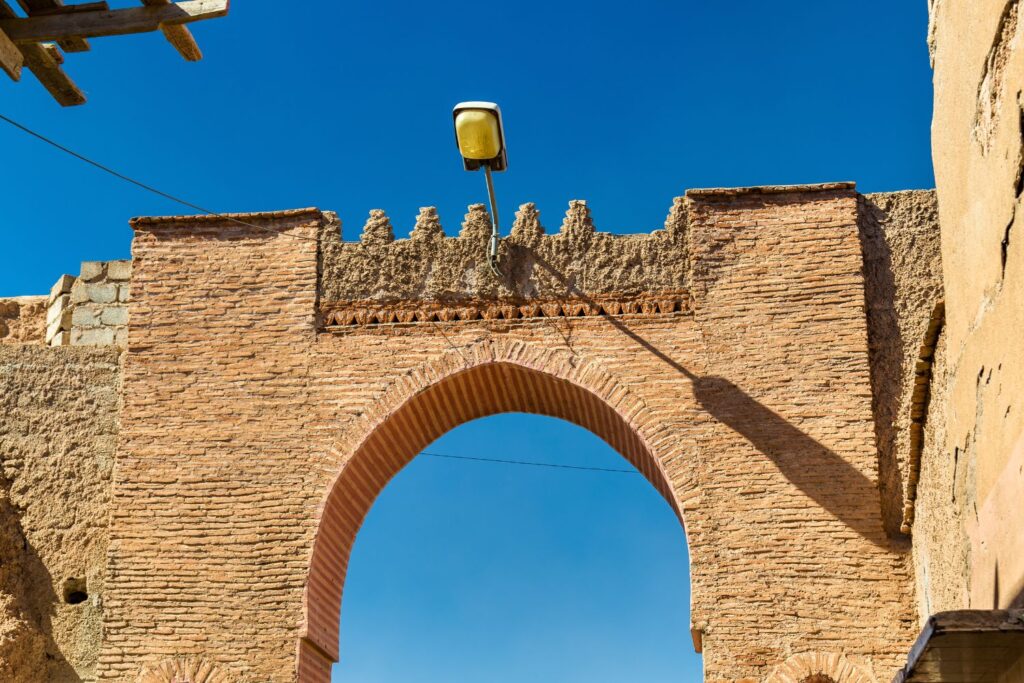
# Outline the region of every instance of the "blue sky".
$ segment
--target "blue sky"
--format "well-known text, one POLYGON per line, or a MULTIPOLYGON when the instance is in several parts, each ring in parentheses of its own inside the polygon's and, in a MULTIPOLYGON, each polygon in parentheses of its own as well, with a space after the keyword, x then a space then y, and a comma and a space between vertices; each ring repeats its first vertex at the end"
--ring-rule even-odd
MULTIPOLYGON (((484 200, 482 177, 463 171, 452 140, 450 108, 462 99, 499 101, 506 121, 510 169, 496 178, 506 233, 515 206, 535 200, 549 231, 557 230, 569 199, 588 199, 599 230, 634 233, 660 227, 673 198, 691 187, 856 180, 862 192, 932 187, 929 141, 931 86, 926 45, 926 0, 791 1, 539 2, 279 2, 236 0, 228 17, 193 26, 206 59, 187 64, 156 34, 94 40, 92 53, 67 55, 65 67, 90 98, 84 108, 60 109, 28 74, 20 85, 5 81, 1 112, 127 174, 220 212, 316 206, 340 212, 345 238, 355 239, 370 208, 387 209, 400 236, 410 230, 419 206, 437 205, 447 231, 457 232, 467 204, 484 200)), ((582 473, 419 458, 386 489, 358 538, 346 591, 338 681, 693 681, 701 674, 687 631, 688 582, 684 535, 665 503, 636 475, 582 473)), ((189 211, 103 175, 1 124, 4 267, 0 272, 0 296, 46 292, 61 273, 77 273, 79 260, 128 257, 130 216, 189 211)), ((464 426, 435 443, 434 451, 606 466, 625 463, 589 434, 558 421, 526 416, 502 416, 464 426)))

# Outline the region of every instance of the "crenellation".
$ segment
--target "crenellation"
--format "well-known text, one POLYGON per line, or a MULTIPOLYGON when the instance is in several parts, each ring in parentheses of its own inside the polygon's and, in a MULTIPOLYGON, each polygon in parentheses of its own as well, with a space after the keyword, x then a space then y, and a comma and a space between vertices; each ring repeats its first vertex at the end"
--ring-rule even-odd
POLYGON ((490 216, 482 203, 469 206, 458 237, 445 237, 436 208, 422 208, 409 239, 394 239, 390 219, 380 210, 373 211, 358 242, 339 240, 340 224, 332 213, 321 235, 323 271, 320 298, 326 310, 338 304, 359 301, 395 302, 411 299, 452 304, 485 301, 524 304, 530 300, 557 297, 619 294, 627 296, 654 291, 677 291, 686 289, 685 199, 675 199, 664 228, 651 233, 622 235, 596 231, 587 202, 576 199, 570 203, 558 233, 547 234, 534 203, 520 205, 510 230, 499 242, 502 278, 494 278, 486 261, 486 244, 491 231, 490 216))

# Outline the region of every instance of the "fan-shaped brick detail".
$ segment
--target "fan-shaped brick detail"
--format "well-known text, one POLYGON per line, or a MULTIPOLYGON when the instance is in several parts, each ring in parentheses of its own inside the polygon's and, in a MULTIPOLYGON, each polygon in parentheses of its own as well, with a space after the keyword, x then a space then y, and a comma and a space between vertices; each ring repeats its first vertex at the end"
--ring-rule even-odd
POLYGON ((144 667, 136 678, 134 683, 234 683, 235 679, 224 672, 212 663, 198 657, 177 657, 144 667))
POLYGON ((792 656, 772 671, 765 683, 877 683, 877 679, 864 667, 853 663, 845 655, 834 653, 801 653, 792 656))

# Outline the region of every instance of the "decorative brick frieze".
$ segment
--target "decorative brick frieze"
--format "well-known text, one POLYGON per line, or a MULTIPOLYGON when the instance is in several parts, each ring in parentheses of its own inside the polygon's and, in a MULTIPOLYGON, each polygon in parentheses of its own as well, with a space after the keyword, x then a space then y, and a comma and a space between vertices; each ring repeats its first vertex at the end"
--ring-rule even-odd
POLYGON ((567 297, 560 299, 539 299, 520 301, 497 301, 473 300, 457 303, 401 301, 386 303, 369 301, 328 303, 320 307, 324 327, 342 327, 387 324, 404 324, 485 320, 496 321, 543 318, 570 318, 575 317, 685 314, 692 313, 692 302, 687 290, 636 296, 599 295, 593 298, 567 297))

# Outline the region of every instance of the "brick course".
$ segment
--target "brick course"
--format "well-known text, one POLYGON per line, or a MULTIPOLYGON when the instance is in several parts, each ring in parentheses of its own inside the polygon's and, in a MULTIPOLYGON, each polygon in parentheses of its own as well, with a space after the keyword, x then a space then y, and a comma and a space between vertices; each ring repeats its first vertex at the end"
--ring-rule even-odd
POLYGON ((426 296, 400 270, 414 239, 435 240, 432 253, 452 279, 484 267, 472 210, 461 238, 438 237, 429 212, 411 241, 390 242, 377 214, 362 245, 338 247, 334 218, 314 210, 245 215, 259 230, 211 218, 142 219, 134 223, 132 290, 118 461, 114 477, 101 678, 131 681, 141 670, 203 665, 243 681, 324 681, 336 656, 338 616, 347 554, 363 516, 389 478, 434 437, 468 419, 511 409, 560 416, 596 432, 638 467, 683 519, 691 554, 692 627, 704 653, 707 682, 763 680, 787 661, 834 661, 882 679, 892 674, 915 634, 907 550, 884 533, 880 508, 856 194, 851 185, 691 193, 675 207, 662 235, 616 237, 594 233, 584 208, 573 205, 561 234, 543 237, 535 216, 525 206, 506 252, 514 286, 491 289, 483 278, 428 280, 426 296), (392 308, 433 307, 453 314, 392 323, 365 315, 361 323, 341 327, 326 315, 343 304, 370 300, 392 308), (587 314, 595 301, 686 289, 688 305, 613 315, 587 314), (529 304, 535 296, 560 303, 557 316, 478 319, 497 304, 529 304), (379 268, 372 292, 344 272, 346 261, 354 269, 379 268), (601 258, 575 276, 568 272, 595 243, 601 258), (632 249, 641 257, 631 272, 615 264, 632 249), (615 272, 630 273, 624 282, 608 281, 615 272))

